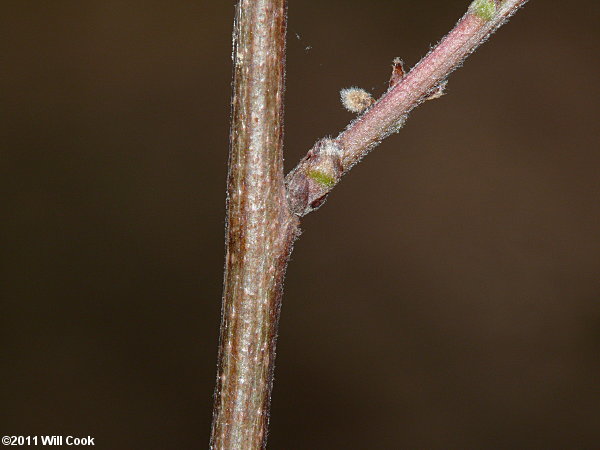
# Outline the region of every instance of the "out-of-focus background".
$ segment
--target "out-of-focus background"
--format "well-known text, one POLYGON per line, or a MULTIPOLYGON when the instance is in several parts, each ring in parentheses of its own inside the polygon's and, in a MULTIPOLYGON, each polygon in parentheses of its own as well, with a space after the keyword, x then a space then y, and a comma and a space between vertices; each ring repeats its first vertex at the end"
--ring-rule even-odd
MULTIPOLYGON (((564 2, 534 0, 449 79, 448 94, 415 110, 403 131, 387 140, 346 177, 321 210, 306 218, 289 267, 282 312, 269 447, 275 449, 399 448, 414 449, 591 449, 600 446, 599 382, 600 318, 600 158, 598 116, 598 8, 596 1, 564 2)), ((0 428, 2 435, 92 435, 99 449, 206 449, 210 425, 222 283, 225 191, 231 68, 232 1, 3 1, 0 28, 2 222, 0 428)), ((466 8, 468 0, 306 1, 289 3, 285 169, 289 170, 317 138, 340 131, 353 116, 339 105, 338 89, 358 85, 378 95, 385 90, 393 57, 400 56, 411 67, 449 30, 466 8)))

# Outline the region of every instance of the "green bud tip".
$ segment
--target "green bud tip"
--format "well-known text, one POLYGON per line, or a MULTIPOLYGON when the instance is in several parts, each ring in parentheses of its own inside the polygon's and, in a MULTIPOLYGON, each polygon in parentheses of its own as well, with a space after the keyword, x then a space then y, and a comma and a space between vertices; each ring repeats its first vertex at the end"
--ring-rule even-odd
POLYGON ((321 185, 327 188, 333 187, 336 183, 336 179, 333 177, 325 173, 318 170, 308 170, 308 177, 315 181, 321 185))
POLYGON ((492 19, 496 12, 496 5, 494 0, 474 0, 470 7, 471 12, 479 17, 484 20, 488 21, 492 19))

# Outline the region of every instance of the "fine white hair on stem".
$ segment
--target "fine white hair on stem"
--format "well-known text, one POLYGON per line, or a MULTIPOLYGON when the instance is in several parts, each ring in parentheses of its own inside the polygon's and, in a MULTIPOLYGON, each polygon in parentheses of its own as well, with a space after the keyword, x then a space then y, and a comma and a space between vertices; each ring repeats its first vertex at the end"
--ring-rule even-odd
POLYGON ((440 94, 444 82, 455 68, 528 0, 474 0, 452 31, 406 75, 400 60, 395 60, 389 88, 375 104, 366 91, 354 87, 349 91, 361 101, 350 102, 351 109, 360 113, 336 138, 319 139, 284 180, 283 171, 283 101, 287 0, 238 0, 234 30, 234 74, 227 202, 226 260, 217 382, 210 449, 265 448, 283 282, 293 243, 300 233, 299 218, 320 207, 345 173, 385 137, 401 128, 408 114, 421 103, 440 94))
MULTIPOLYGON (((356 87, 343 89, 340 93, 343 104, 349 110, 358 114, 334 140, 340 150, 338 155, 342 175, 346 174, 350 169, 384 139, 402 128, 410 112, 425 101, 438 98, 444 94, 448 76, 496 30, 508 20, 528 0, 473 0, 467 11, 452 30, 415 66, 407 74, 400 58, 394 58, 388 90, 375 102, 367 91, 356 87)), ((313 157, 322 143, 321 139, 299 163, 286 178, 287 195, 288 201, 296 215, 302 216, 316 208, 308 207, 326 196, 328 192, 324 189, 307 192, 303 187, 310 183, 303 174, 309 174, 323 163, 321 159, 313 157)), ((330 191, 339 182, 336 172, 335 182, 320 183, 330 191)))

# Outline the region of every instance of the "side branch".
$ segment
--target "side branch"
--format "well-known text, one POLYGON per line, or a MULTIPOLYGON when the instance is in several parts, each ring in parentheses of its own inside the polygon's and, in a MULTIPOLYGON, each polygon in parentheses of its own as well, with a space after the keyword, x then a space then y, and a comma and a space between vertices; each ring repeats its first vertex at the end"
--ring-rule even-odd
POLYGON ((239 0, 234 28, 234 77, 228 184, 226 260, 221 329, 219 348, 219 364, 210 447, 214 449, 256 449, 265 446, 268 421, 276 338, 284 274, 299 220, 290 212, 285 195, 282 151, 286 8, 286 0, 239 0))
POLYGON ((475 0, 471 4, 467 12, 459 21, 451 32, 401 80, 392 84, 386 93, 334 139, 320 139, 286 178, 288 202, 296 215, 303 216, 322 205, 329 193, 345 173, 371 150, 389 135, 400 130, 411 110, 436 93, 449 75, 480 45, 498 28, 508 20, 528 0, 475 0))

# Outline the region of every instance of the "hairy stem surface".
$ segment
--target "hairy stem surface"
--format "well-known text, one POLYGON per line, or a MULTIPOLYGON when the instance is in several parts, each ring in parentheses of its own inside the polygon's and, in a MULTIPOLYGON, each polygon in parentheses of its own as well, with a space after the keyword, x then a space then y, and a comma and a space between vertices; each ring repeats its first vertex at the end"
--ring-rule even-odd
POLYGON ((353 121, 334 139, 321 139, 314 146, 287 177, 288 198, 296 215, 302 216, 321 206, 330 192, 342 176, 346 173, 372 149, 380 143, 384 138, 401 129, 410 111, 436 93, 439 88, 451 73, 480 45, 528 0, 475 0, 450 33, 402 79, 391 86, 385 94, 359 117, 353 121))
POLYGON ((284 274, 293 242, 298 233, 298 218, 319 207, 342 176, 385 137, 401 128, 409 112, 425 100, 436 97, 449 74, 494 31, 528 0, 475 0, 453 30, 405 76, 399 66, 395 67, 393 82, 387 92, 334 139, 320 139, 284 181, 282 157, 286 0, 240 0, 237 7, 234 35, 234 84, 228 184, 227 228, 227 248, 217 382, 211 440, 211 449, 258 449, 266 445, 276 339, 284 274))
POLYGON ((234 31, 234 81, 228 186, 227 229, 226 243, 227 247, 219 357, 219 364, 211 441, 211 449, 254 449, 264 447, 266 440, 276 338, 284 274, 299 220, 290 212, 286 201, 282 160, 284 67, 285 57, 286 0, 242 0, 238 3, 234 31))

